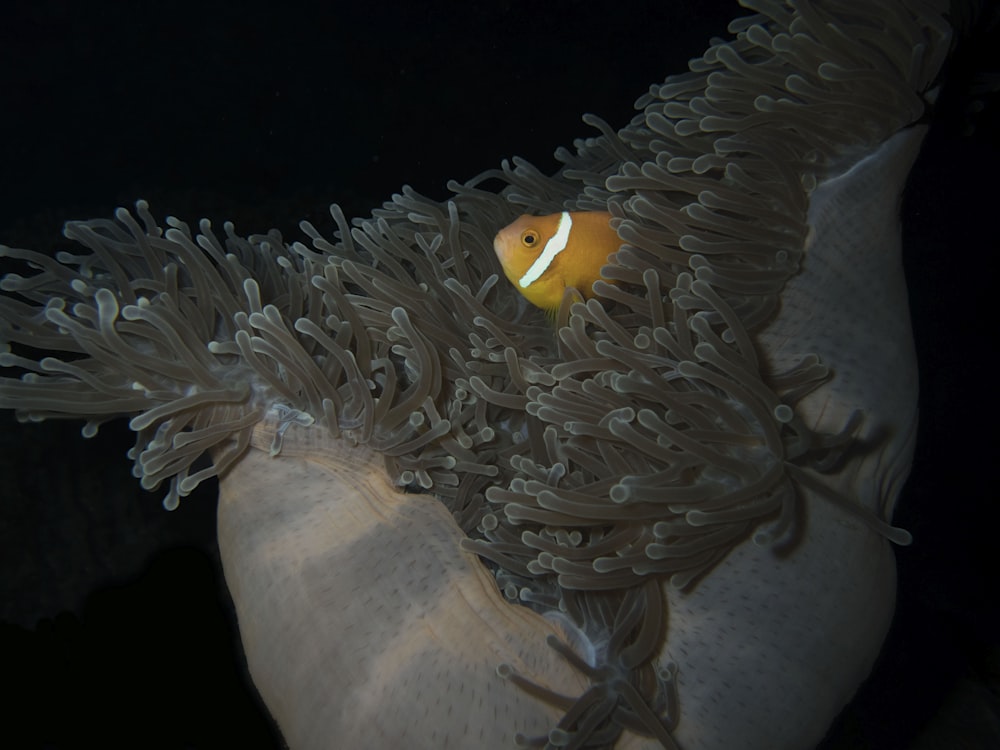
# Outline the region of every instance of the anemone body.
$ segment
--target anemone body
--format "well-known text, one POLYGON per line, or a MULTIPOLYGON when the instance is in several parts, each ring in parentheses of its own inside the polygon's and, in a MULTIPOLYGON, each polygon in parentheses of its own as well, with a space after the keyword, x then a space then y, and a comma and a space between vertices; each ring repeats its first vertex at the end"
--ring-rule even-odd
POLYGON ((27 419, 80 416, 92 435, 104 420, 127 414, 138 439, 131 455, 144 487, 166 485, 169 508, 209 476, 220 476, 219 543, 253 679, 293 749, 377 744, 408 747, 544 745, 562 747, 802 748, 812 746, 870 668, 893 612, 894 570, 889 541, 907 541, 889 520, 913 453, 916 378, 899 254, 897 202, 924 131, 919 127, 951 36, 935 3, 764 3, 689 66, 639 98, 634 119, 618 131, 591 117, 600 134, 557 153, 565 167, 548 177, 520 160, 458 186, 445 204, 404 189, 366 219, 349 222, 335 206, 333 238, 303 222, 310 246, 271 235, 245 237, 171 219, 162 228, 143 204, 111 221, 73 222, 65 232, 92 252, 55 258, 6 248, 37 272, 3 279, 1 364, 23 373, 0 384, 0 403, 27 419), (505 285, 489 239, 518 214, 607 209, 622 243, 585 305, 564 300, 553 328, 505 285))
MULTIPOLYGON (((263 425, 252 451, 222 481, 219 514, 220 545, 253 677, 291 746, 318 749, 373 741, 397 747, 512 747, 514 734, 544 735, 560 713, 522 692, 496 672, 501 663, 562 696, 581 693, 587 681, 545 644, 550 635, 571 643, 574 634, 527 609, 506 603, 478 561, 458 548, 463 532, 441 505, 391 487, 370 451, 313 436, 287 434, 279 457, 265 455, 274 427, 263 425), (412 710, 414 696, 429 679, 437 686, 434 703, 412 710)), ((670 614, 657 660, 662 669, 676 664, 682 714, 672 738, 683 749, 812 747, 869 672, 892 618, 896 569, 889 541, 830 493, 859 500, 874 515, 898 487, 910 461, 916 410, 916 384, 898 236, 897 199, 924 134, 923 127, 904 130, 813 192, 811 230, 802 273, 786 288, 782 311, 761 335, 767 361, 782 368, 808 350, 848 364, 837 368, 839 377, 807 397, 802 408, 815 427, 844 424, 857 409, 865 409, 865 436, 880 449, 846 460, 823 488, 803 488, 800 529, 778 548, 746 540, 689 591, 663 587, 670 614)), ((620 747, 657 747, 659 742, 626 731, 620 747)))

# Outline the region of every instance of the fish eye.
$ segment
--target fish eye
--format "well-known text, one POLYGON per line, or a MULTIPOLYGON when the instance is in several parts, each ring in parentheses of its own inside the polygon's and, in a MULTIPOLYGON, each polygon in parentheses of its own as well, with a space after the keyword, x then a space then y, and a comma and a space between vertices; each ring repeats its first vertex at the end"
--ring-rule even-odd
POLYGON ((530 229, 523 232, 521 236, 521 241, 524 246, 530 248, 535 246, 539 239, 539 235, 537 231, 532 229, 530 229))

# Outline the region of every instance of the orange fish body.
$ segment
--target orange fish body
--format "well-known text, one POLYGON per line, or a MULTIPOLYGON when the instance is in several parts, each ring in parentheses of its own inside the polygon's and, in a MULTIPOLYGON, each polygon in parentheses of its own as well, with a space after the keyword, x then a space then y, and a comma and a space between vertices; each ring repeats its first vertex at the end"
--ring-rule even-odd
POLYGON ((544 216, 524 215, 499 231, 494 240, 494 248, 506 276, 529 302, 549 312, 558 310, 566 287, 574 288, 585 298, 594 297, 592 284, 602 277, 601 268, 608 263, 608 257, 619 250, 621 241, 610 225, 611 215, 606 212, 565 212, 544 216))

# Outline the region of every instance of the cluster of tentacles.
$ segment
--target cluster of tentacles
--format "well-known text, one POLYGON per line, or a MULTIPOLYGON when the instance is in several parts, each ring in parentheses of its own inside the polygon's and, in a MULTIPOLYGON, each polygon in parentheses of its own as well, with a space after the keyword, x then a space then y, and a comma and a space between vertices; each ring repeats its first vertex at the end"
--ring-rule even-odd
POLYGON ((64 233, 88 252, 55 256, 5 248, 2 255, 25 261, 36 273, 4 277, 0 302, 1 365, 21 371, 0 384, 0 402, 26 420, 68 416, 85 419, 88 436, 104 421, 127 414, 137 439, 131 455, 144 488, 169 484, 165 504, 172 508, 202 480, 225 472, 247 449, 251 429, 268 411, 378 449, 398 486, 434 494, 446 503, 509 599, 569 619, 594 649, 585 660, 564 644, 552 644, 591 679, 594 687, 580 698, 550 694, 503 667, 509 678, 568 713, 548 737, 522 742, 563 747, 608 746, 624 728, 658 737, 667 746, 678 714, 672 674, 652 667, 667 625, 661 581, 689 587, 745 539, 768 545, 794 532, 798 484, 829 469, 850 444, 855 421, 833 435, 815 434, 796 415, 796 401, 829 376, 828 367, 807 351, 789 372, 765 372, 753 336, 773 316, 782 287, 800 266, 809 191, 840 160, 921 117, 937 44, 913 45, 912 34, 948 33, 931 3, 899 8, 900 26, 887 26, 868 2, 784 3, 759 1, 756 14, 732 24, 733 40, 716 41, 688 73, 670 78, 639 99, 634 120, 617 132, 591 117, 600 134, 558 154, 565 166, 551 177, 518 160, 453 188, 454 197, 442 205, 405 188, 367 218, 349 222, 335 206, 333 237, 304 222, 310 246, 272 234, 241 237, 228 223, 220 236, 206 220, 195 230, 171 217, 160 227, 143 202, 107 221, 72 222, 64 233), (563 306, 554 329, 505 282, 491 248, 492 235, 519 213, 598 208, 612 212, 623 246, 605 273, 618 284, 597 283, 598 300, 563 306), (215 457, 213 466, 192 468, 207 450, 215 457))

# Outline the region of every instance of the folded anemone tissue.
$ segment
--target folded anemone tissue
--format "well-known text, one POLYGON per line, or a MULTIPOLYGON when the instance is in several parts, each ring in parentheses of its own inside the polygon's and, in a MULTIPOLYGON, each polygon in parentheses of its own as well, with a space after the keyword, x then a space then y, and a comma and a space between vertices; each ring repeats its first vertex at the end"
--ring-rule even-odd
POLYGON ((239 13, 103 16, 53 4, 26 6, 11 53, 9 162, 1 227, 0 404, 5 413, 3 654, 16 689, 12 747, 111 746, 349 748, 808 748, 948 746, 963 732, 996 738, 998 646, 988 582, 992 520, 984 495, 987 444, 968 429, 986 379, 977 363, 987 273, 977 272, 998 156, 989 79, 964 52, 996 18, 974 3, 937 0, 749 0, 692 7, 646 2, 594 14, 578 2, 330 9, 321 17, 249 5, 239 13))

